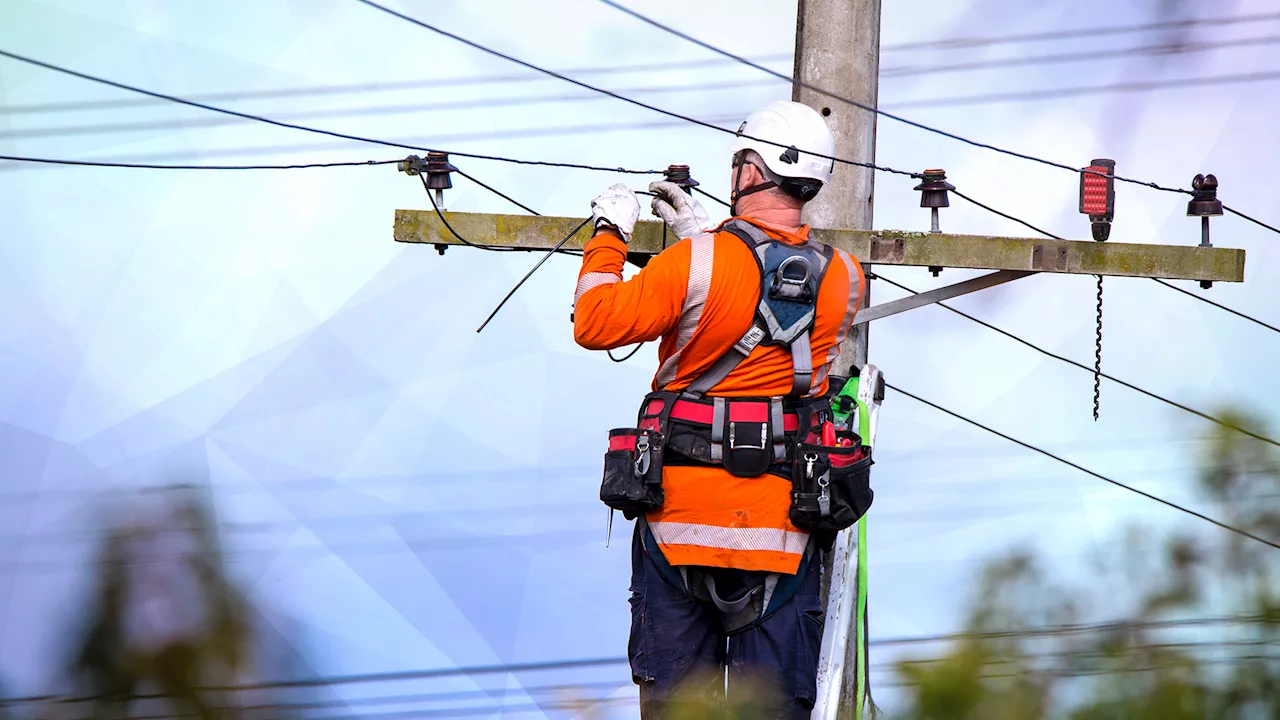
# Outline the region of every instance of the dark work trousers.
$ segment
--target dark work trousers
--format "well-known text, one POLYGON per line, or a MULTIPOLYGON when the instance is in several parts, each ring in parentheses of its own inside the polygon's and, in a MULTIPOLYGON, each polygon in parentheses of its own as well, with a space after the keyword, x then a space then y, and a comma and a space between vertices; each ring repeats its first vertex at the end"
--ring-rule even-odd
MULTIPOLYGON (((631 612, 632 620, 628 652, 634 681, 639 685, 641 715, 644 720, 678 720, 717 717, 724 707, 735 708, 737 716, 765 720, 809 719, 816 695, 816 681, 824 611, 820 603, 821 554, 812 548, 801 563, 808 566, 793 595, 759 623, 727 636, 718 608, 710 602, 697 599, 671 580, 671 566, 667 565, 650 537, 647 548, 644 536, 650 532, 645 522, 637 522, 632 546, 631 612)), ((724 598, 736 575, 749 578, 760 574, 721 569, 715 573, 718 592, 724 598)))

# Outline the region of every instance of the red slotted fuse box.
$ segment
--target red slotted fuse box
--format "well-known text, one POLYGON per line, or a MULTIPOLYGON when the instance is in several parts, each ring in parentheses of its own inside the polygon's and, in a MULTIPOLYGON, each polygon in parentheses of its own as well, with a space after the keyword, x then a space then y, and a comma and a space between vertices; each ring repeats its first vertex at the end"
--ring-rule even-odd
POLYGON ((1089 166, 1081 171, 1079 211, 1090 217, 1094 239, 1100 241, 1106 240, 1109 236, 1110 224, 1114 217, 1114 178, 1109 176, 1114 175, 1115 161, 1110 159, 1094 159, 1089 166))

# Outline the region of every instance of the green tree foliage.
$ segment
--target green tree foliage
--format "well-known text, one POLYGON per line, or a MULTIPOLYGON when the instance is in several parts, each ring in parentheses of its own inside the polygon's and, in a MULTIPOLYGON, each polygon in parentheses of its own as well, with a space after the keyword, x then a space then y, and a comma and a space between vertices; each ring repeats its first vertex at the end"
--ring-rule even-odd
MULTIPOLYGON (((941 657, 904 660, 895 666, 907 698, 904 717, 914 720, 1192 720, 1280 720, 1280 550, 1210 526, 1193 534, 1162 534, 1151 528, 1131 527, 1118 542, 1112 569, 1123 579, 1106 597, 1097 597, 1091 584, 1057 588, 1034 555, 1020 550, 988 562, 971 595, 963 633, 941 657), (1092 623, 1081 623, 1087 608, 1092 623)), ((1248 412, 1228 407, 1219 411, 1230 427, 1215 426, 1205 435, 1196 485, 1206 513, 1261 537, 1280 540, 1280 460, 1275 447, 1236 431, 1238 427, 1269 437, 1264 421, 1248 412)))

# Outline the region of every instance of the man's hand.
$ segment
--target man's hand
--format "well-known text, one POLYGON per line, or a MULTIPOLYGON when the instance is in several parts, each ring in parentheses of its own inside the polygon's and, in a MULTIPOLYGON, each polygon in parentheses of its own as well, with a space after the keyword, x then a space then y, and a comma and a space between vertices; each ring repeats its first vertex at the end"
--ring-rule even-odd
POLYGON ((655 181, 649 185, 649 190, 655 194, 651 204, 652 213, 663 220, 677 237, 682 239, 695 236, 712 227, 707 214, 695 198, 688 194, 679 185, 666 181, 655 181))
POLYGON ((619 183, 611 186, 591 201, 593 227, 597 229, 603 224, 611 226, 617 230, 624 242, 629 242, 639 215, 640 206, 634 192, 624 184, 619 183))

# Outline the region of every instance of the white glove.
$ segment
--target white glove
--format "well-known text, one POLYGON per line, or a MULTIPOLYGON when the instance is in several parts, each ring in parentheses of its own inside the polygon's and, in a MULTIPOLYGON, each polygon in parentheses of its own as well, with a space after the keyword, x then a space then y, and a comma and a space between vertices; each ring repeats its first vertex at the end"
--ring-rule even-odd
POLYGON ((710 222, 707 214, 698 201, 677 184, 666 181, 655 181, 650 184, 649 190, 656 194, 651 202, 652 214, 662 219, 678 238, 688 238, 699 234, 713 226, 710 222))
POLYGON ((625 242, 629 242, 639 215, 640 207, 634 192, 624 184, 619 183, 611 186, 591 201, 593 227, 597 228, 603 222, 616 227, 625 242))

